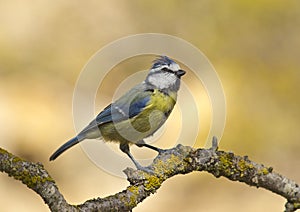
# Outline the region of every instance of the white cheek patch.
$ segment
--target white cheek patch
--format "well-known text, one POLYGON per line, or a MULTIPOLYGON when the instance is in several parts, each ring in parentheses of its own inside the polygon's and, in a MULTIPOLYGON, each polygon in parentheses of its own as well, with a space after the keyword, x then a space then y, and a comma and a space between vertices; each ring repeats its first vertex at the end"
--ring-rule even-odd
POLYGON ((172 86, 176 83, 177 78, 174 74, 166 73, 158 73, 149 76, 148 81, 153 85, 160 89, 164 89, 168 88, 172 86))

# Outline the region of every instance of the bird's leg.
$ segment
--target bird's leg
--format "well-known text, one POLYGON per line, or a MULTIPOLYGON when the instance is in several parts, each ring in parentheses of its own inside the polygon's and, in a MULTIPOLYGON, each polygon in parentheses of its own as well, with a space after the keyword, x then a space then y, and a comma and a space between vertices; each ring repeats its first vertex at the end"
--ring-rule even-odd
POLYGON ((141 166, 134 158, 132 154, 130 152, 129 145, 126 143, 121 143, 120 146, 120 150, 126 154, 128 155, 128 156, 134 164, 138 170, 141 170, 147 172, 152 172, 152 170, 151 170, 146 167, 141 166))
POLYGON ((139 141, 135 144, 139 147, 146 147, 156 151, 159 153, 162 153, 166 151, 166 150, 160 148, 147 144, 146 144, 144 140, 140 140, 142 141, 139 141))

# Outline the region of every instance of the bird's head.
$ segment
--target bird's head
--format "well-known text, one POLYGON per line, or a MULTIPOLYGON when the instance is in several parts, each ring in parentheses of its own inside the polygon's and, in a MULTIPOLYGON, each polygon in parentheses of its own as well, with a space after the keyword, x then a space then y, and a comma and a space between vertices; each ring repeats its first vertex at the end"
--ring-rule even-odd
POLYGON ((147 77, 145 81, 147 83, 148 83, 161 90, 173 90, 177 91, 179 89, 180 85, 180 79, 186 72, 183 70, 181 70, 179 65, 174 61, 166 56, 160 56, 155 60, 154 59, 153 64, 147 77))

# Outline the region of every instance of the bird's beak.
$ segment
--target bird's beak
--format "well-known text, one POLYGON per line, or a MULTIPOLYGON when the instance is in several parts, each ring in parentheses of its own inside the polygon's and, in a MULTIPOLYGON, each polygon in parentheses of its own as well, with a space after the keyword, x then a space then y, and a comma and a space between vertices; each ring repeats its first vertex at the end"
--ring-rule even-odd
POLYGON ((185 74, 186 72, 183 70, 180 70, 176 71, 176 76, 180 77, 179 78, 185 74))

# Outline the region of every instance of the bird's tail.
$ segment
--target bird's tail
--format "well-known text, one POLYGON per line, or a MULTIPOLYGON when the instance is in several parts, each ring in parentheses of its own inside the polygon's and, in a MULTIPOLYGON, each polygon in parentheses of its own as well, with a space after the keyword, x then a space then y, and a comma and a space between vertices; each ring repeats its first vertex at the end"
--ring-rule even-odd
POLYGON ((82 140, 80 140, 76 137, 73 138, 64 144, 60 147, 51 155, 50 160, 50 161, 54 160, 62 153, 73 146, 81 141, 82 140))

